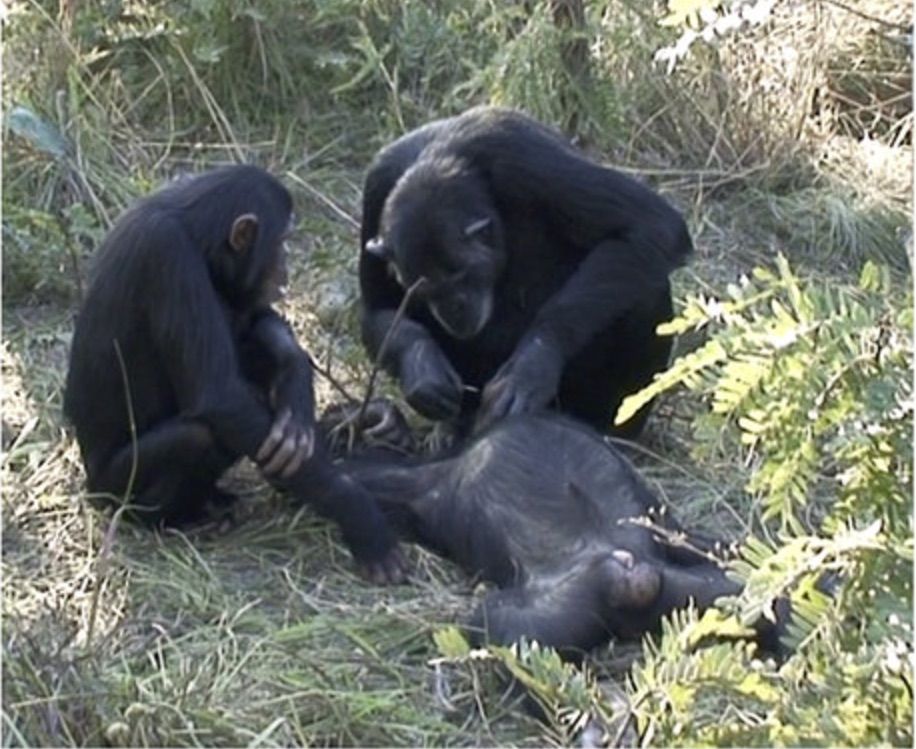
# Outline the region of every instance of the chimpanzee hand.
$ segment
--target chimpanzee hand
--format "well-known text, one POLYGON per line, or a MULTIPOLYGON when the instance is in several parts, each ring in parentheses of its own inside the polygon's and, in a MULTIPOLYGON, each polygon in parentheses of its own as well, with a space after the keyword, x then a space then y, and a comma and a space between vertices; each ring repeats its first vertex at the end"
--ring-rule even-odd
POLYGON ((374 584, 379 585, 398 584, 404 582, 407 577, 407 563, 399 546, 395 545, 385 556, 378 560, 370 562, 364 562, 359 566, 364 577, 374 584))
POLYGON ((556 394, 562 372, 563 360, 559 352, 542 338, 534 337, 520 344, 515 352, 497 372, 483 390, 480 407, 475 424, 476 431, 486 428, 501 418, 513 414, 536 411, 546 407, 556 394))
POLYGON ((421 339, 412 343, 402 357, 400 364, 400 381, 402 390, 408 403, 421 414, 435 420, 444 420, 457 416, 460 409, 463 383, 441 350, 432 340, 421 339))
POLYGON ((376 398, 370 400, 367 406, 362 424, 358 425, 363 439, 368 446, 376 446, 391 447, 409 451, 413 444, 413 436, 403 414, 393 402, 384 398, 376 398))
POLYGON ((289 478, 313 455, 315 444, 314 429, 312 425, 303 424, 300 420, 294 419, 291 409, 285 407, 276 416, 269 433, 256 454, 256 461, 264 474, 270 478, 289 478))

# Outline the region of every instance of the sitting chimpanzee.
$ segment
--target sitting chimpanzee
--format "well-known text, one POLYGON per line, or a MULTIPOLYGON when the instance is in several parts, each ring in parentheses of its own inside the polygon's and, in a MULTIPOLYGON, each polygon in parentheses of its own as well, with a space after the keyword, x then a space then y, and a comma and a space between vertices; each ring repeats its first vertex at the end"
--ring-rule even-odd
MULTIPOLYGON (((361 235, 360 277, 363 339, 368 349, 399 382, 409 404, 424 415, 437 419, 457 419, 460 434, 509 414, 536 411, 550 404, 604 431, 623 397, 647 384, 667 363, 671 339, 656 336, 656 325, 672 316, 669 273, 684 262, 693 247, 683 218, 660 195, 622 174, 593 162, 556 133, 517 111, 484 107, 421 127, 384 148, 375 158, 365 181, 361 235), (413 290, 404 317, 388 335, 407 289, 413 290)), ((648 413, 645 408, 615 433, 631 437, 640 431, 648 413)))
MULTIPOLYGON (((406 535, 461 565, 467 572, 496 584, 475 613, 470 632, 479 640, 508 645, 522 637, 535 640, 573 658, 613 637, 633 638, 658 628, 661 617, 692 599, 703 609, 720 596, 739 594, 741 586, 729 578, 709 553, 714 544, 685 533, 664 511, 628 461, 596 432, 557 414, 507 417, 466 445, 457 455, 411 466, 382 462, 349 462, 346 471, 376 497, 406 535)), ((778 629, 764 620, 757 625, 758 642, 772 652, 778 648, 778 629)))
POLYGON ((65 413, 74 425, 92 493, 104 502, 117 503, 129 493, 133 517, 155 524, 179 524, 198 519, 208 504, 232 499, 214 487, 219 476, 242 455, 254 459, 268 477, 337 522, 351 551, 374 581, 395 581, 403 577, 402 559, 395 538, 374 500, 359 486, 337 473, 315 433, 311 364, 286 323, 271 307, 286 280, 285 238, 291 222, 291 196, 271 175, 254 166, 231 166, 181 181, 137 203, 120 218, 99 249, 87 297, 76 322, 64 402, 65 413))

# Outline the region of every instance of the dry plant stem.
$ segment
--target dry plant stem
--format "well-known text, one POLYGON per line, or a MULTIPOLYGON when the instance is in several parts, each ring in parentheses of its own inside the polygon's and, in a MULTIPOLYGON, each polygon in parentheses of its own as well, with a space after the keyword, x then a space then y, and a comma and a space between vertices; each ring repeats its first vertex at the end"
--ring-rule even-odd
POLYGON ((125 392, 125 397, 128 414, 132 451, 131 468, 121 507, 114 514, 105 533, 97 560, 97 578, 96 585, 93 591, 87 627, 86 644, 87 651, 91 646, 98 612, 98 607, 102 588, 107 577, 108 565, 115 534, 121 515, 127 509, 135 480, 138 464, 137 430, 130 387, 122 352, 118 341, 114 339, 113 343, 118 361, 125 392))
POLYGON ((330 373, 330 367, 323 367, 312 359, 312 366, 313 370, 326 379, 333 388, 344 397, 347 402, 351 404, 356 403, 358 399, 349 393, 337 379, 330 373))
POLYGON ((304 180, 298 175, 291 171, 287 171, 285 176, 303 188, 325 205, 336 215, 341 218, 344 222, 358 229, 361 223, 358 221, 339 205, 326 195, 304 180))
POLYGON ((864 12, 837 0, 825 0, 825 2, 866 20, 881 24, 889 28, 895 29, 905 33, 909 31, 908 27, 902 24, 895 23, 864 12))
MULTIPOLYGON (((366 390, 356 421, 357 430, 362 423, 375 386, 377 376, 382 360, 392 336, 404 315, 408 304, 414 293, 426 281, 425 277, 420 277, 407 289, 401 302, 395 313, 393 320, 382 341, 375 359, 366 390)), ((351 432, 351 438, 347 449, 352 451, 355 432, 351 432)))

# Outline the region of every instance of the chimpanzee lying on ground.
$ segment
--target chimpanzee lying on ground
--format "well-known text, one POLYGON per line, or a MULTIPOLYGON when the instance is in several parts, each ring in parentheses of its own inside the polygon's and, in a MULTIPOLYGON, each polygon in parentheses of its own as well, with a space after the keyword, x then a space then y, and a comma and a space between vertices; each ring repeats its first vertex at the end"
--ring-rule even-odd
POLYGON ((118 220, 98 252, 90 288, 76 323, 64 401, 65 414, 72 420, 94 498, 117 505, 129 490, 133 516, 153 524, 180 524, 200 518, 209 502, 230 500, 214 483, 242 455, 254 459, 268 477, 337 522, 351 551, 374 582, 397 581, 403 577, 402 559, 383 514, 365 490, 334 470, 321 441, 315 437, 311 363, 284 320, 271 308, 286 281, 285 240, 291 221, 291 197, 283 186, 261 168, 234 165, 179 182, 137 203, 118 220))
MULTIPOLYGON (((604 432, 623 397, 644 387, 667 363, 672 339, 656 336, 656 326, 672 316, 669 273, 684 263, 693 246, 683 218, 660 195, 624 174, 594 162, 557 133, 521 113, 498 108, 482 107, 413 130, 379 152, 369 170, 364 187, 360 266, 363 338, 371 354, 398 380, 409 404, 428 418, 458 421, 459 434, 468 433, 475 419, 481 428, 506 415, 537 411, 551 404, 604 432), (404 317, 388 335, 407 289, 417 285, 404 317)), ((649 410, 647 406, 615 432, 623 437, 639 433, 649 410)))
MULTIPOLYGON (((655 497, 620 453, 593 431, 559 415, 510 416, 479 436, 454 456, 412 466, 351 461, 345 470, 375 496, 408 536, 499 587, 487 595, 473 617, 472 633, 480 640, 507 645, 525 636, 573 657, 614 637, 633 638, 658 628, 661 617, 692 599, 703 609, 721 596, 737 594, 741 589, 706 553, 713 545, 685 534, 662 510, 655 497), (660 537, 666 533, 684 538, 682 544, 663 543, 660 537), (633 520, 650 519, 656 530, 633 520)), ((777 649, 776 627, 762 621, 757 630, 760 643, 770 650, 777 649)))

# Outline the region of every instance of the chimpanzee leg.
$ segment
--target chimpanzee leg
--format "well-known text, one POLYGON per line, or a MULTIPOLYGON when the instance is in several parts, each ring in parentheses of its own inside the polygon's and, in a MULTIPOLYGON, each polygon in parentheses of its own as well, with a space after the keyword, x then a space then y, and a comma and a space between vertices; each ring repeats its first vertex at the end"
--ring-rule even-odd
POLYGON ((662 586, 654 610, 661 617, 676 608, 681 608, 687 605, 688 600, 692 599, 700 610, 709 608, 719 597, 737 595, 743 590, 741 584, 728 578, 724 570, 715 564, 708 563, 682 567, 672 564, 665 565, 662 571, 662 586))
POLYGON ((180 524, 198 519, 205 514, 205 508, 209 500, 225 500, 226 495, 215 488, 216 481, 236 459, 215 445, 210 428, 199 422, 173 419, 152 428, 139 437, 135 445, 130 444, 122 448, 99 470, 92 472, 89 483, 91 491, 121 497, 126 493, 136 459, 131 498, 132 514, 145 523, 180 524))
MULTIPOLYGON (((707 564, 681 568, 670 564, 664 568, 662 590, 653 613, 660 618, 675 608, 684 607, 689 599, 693 600, 700 611, 710 607, 719 597, 739 595, 743 589, 741 584, 728 578, 723 569, 714 564, 707 564)), ((763 650, 776 655, 784 655, 784 650, 780 641, 791 613, 788 601, 780 597, 774 604, 775 622, 763 617, 753 624, 753 638, 763 650)))
MULTIPOLYGON (((383 559, 387 552, 395 548, 395 538, 377 502, 354 478, 338 470, 332 463, 323 440, 319 436, 313 456, 292 477, 275 481, 280 488, 290 491, 294 497, 306 501, 321 514, 337 523, 345 542, 358 561, 365 563, 383 559)), ((389 561, 400 563, 400 557, 389 561)))

